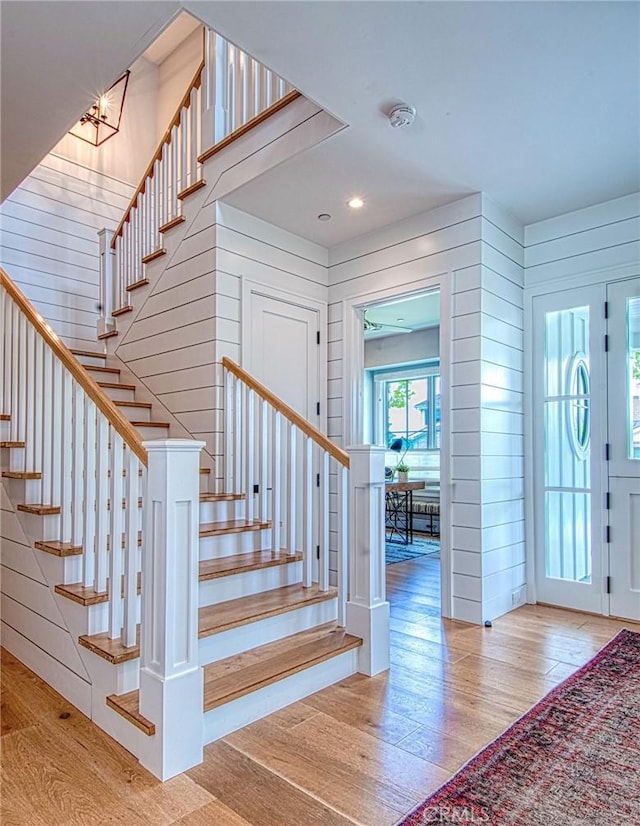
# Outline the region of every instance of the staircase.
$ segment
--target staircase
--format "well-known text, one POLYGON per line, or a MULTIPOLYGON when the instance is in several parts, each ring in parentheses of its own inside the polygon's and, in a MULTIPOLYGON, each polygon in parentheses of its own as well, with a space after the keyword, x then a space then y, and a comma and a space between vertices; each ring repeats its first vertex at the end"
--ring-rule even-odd
MULTIPOLYGON (((233 361, 225 357, 216 365, 223 391, 222 420, 213 428, 224 432, 214 481, 210 458, 200 456, 204 443, 191 439, 115 357, 105 351, 135 312, 135 300, 149 285, 151 272, 166 253, 164 237, 185 227, 184 202, 207 188, 201 169, 234 136, 223 136, 209 151, 201 152, 206 112, 219 112, 220 95, 212 95, 211 62, 231 47, 210 31, 205 38, 206 56, 113 238, 101 234, 103 316, 95 349, 68 350, 1 269, 0 410, 2 481, 90 678, 92 719, 119 741, 159 778, 166 779, 201 761, 203 745, 357 671, 372 674, 388 668, 388 606, 384 597, 384 451, 366 446, 344 452, 233 361)), ((299 96, 257 63, 250 76, 260 78, 251 107, 238 96, 221 120, 241 136, 299 96)), ((243 66, 236 49, 231 65, 243 66)))

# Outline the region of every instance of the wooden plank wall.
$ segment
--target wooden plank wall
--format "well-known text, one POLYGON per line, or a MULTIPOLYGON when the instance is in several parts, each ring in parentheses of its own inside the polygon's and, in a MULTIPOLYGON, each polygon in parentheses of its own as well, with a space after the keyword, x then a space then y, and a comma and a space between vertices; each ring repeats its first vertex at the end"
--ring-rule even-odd
POLYGON ((104 227, 115 229, 134 190, 132 186, 54 154, 49 154, 0 207, 0 262, 25 295, 69 346, 86 346, 89 342, 95 345, 99 295, 99 245, 97 232, 104 227))

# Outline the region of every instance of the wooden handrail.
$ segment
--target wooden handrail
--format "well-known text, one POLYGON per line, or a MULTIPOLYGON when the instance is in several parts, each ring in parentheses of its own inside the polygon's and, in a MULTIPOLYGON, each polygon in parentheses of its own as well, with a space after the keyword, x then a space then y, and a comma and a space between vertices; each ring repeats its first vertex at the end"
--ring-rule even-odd
POLYGON ((260 397, 269 403, 289 421, 310 438, 321 448, 331 455, 335 460, 348 469, 350 462, 348 454, 329 439, 316 428, 273 393, 237 364, 227 357, 223 357, 222 366, 241 380, 260 397))
POLYGON ((179 124, 182 110, 188 103, 193 89, 197 89, 201 84, 205 61, 203 57, 200 64, 176 110, 150 161, 132 198, 120 222, 113 235, 110 246, 115 249, 117 238, 121 233, 125 224, 129 219, 130 212, 135 206, 139 195, 145 191, 147 179, 153 176, 153 169, 156 161, 161 158, 164 145, 170 140, 172 129, 179 124))
POLYGON ((109 422, 126 444, 145 466, 147 465, 147 452, 143 446, 140 435, 109 398, 102 391, 88 373, 76 359, 59 337, 53 331, 9 277, 4 269, 0 267, 0 284, 6 291, 45 342, 109 422))

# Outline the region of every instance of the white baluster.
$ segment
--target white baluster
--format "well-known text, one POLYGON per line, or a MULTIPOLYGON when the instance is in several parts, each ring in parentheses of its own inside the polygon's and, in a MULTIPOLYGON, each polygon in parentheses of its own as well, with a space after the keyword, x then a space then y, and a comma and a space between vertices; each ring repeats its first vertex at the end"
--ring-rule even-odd
POLYGON ((320 590, 325 591, 329 589, 329 526, 330 522, 329 501, 330 480, 329 469, 329 461, 330 457, 328 451, 321 451, 321 496, 319 526, 320 532, 320 553, 318 577, 320 590))
POLYGON ((53 354, 49 347, 45 345, 42 364, 42 394, 43 414, 42 437, 43 450, 41 471, 42 475, 42 496, 44 504, 49 504, 47 498, 50 494, 52 470, 52 424, 55 413, 53 407, 53 354))
POLYGON ((338 599, 338 625, 343 628, 346 623, 346 603, 348 592, 348 548, 349 526, 349 469, 339 464, 338 469, 338 502, 337 525, 337 577, 338 599))
POLYGON ((60 488, 61 478, 60 470, 61 460, 62 420, 63 415, 62 380, 63 369, 62 364, 57 357, 53 357, 53 384, 52 388, 53 398, 52 441, 51 447, 52 453, 51 463, 50 492, 47 501, 54 505, 61 505, 61 492, 60 488))
POLYGON ((234 425, 235 421, 234 414, 234 377, 229 371, 225 371, 224 379, 225 383, 225 453, 224 458, 225 488, 225 492, 239 492, 235 486, 236 482, 234 476, 234 460, 233 460, 235 440, 234 433, 234 425))
POLYGON ((272 532, 273 538, 272 549, 277 552, 281 549, 281 464, 282 460, 281 453, 281 423, 282 419, 281 414, 274 409, 272 463, 272 532))
MULTIPOLYGON (((34 389, 34 426, 33 433, 34 451, 33 458, 34 464, 33 469, 42 473, 43 467, 43 430, 44 424, 43 387, 41 383, 43 375, 44 342, 40 336, 36 336, 32 382, 34 389)), ((38 486, 40 501, 43 501, 43 484, 41 480, 38 486)))
MULTIPOLYGON (((123 624, 123 610, 121 588, 123 570, 122 557, 122 546, 124 514, 123 505, 123 491, 124 447, 123 440, 117 432, 111 429, 111 459, 110 463, 111 477, 110 494, 111 504, 109 534, 110 538, 109 549, 109 634, 111 638, 116 638, 121 635, 123 624)), ((135 514, 138 509, 138 499, 124 501, 127 511, 132 510, 135 514)))
POLYGON ((9 411, 5 407, 5 384, 6 366, 5 361, 7 329, 6 322, 6 306, 8 301, 8 297, 5 289, 1 286, 0 291, 0 368, 2 375, 0 379, 0 413, 6 413, 9 411))
POLYGON ((179 190, 181 191, 187 188, 189 184, 188 179, 188 130, 187 126, 188 118, 188 111, 184 107, 181 112, 179 127, 180 149, 180 185, 179 190))
POLYGON ((94 587, 95 579, 96 532, 96 509, 97 505, 96 494, 96 455, 97 451, 96 410, 95 404, 90 400, 88 396, 84 395, 84 445, 85 451, 84 484, 83 545, 84 549, 83 560, 83 585, 89 588, 94 587))
POLYGON ((115 320, 112 315, 113 309, 115 308, 114 301, 117 300, 115 284, 115 258, 111 243, 113 231, 104 228, 98 232, 100 255, 100 301, 101 307, 98 325, 98 335, 115 328, 115 320))
POLYGON ((179 190, 178 151, 179 138, 178 135, 178 127, 174 126, 171 131, 170 154, 171 159, 170 196, 170 218, 172 219, 177 216, 179 212, 177 195, 179 190))
POLYGON ((240 492, 245 491, 242 484, 242 442, 243 420, 243 383, 236 379, 235 386, 234 411, 235 418, 234 425, 234 446, 233 451, 234 473, 233 492, 240 492))
POLYGON ((269 445, 269 408, 266 400, 260 400, 260 429, 259 482, 259 517, 261 521, 268 521, 268 477, 269 459, 268 455, 269 445))
POLYGON ((215 39, 215 61, 208 66, 209 83, 214 92, 215 98, 213 104, 213 129, 212 140, 205 141, 206 133, 203 133, 203 140, 205 147, 217 143, 230 133, 229 114, 229 84, 230 68, 229 43, 217 33, 215 39))
MULTIPOLYGON (((98 593, 103 593, 107 592, 108 558, 107 543, 109 528, 109 503, 110 481, 107 473, 110 463, 109 445, 110 437, 110 428, 108 420, 98 412, 97 424, 96 479, 97 483, 96 502, 96 545, 95 568, 95 588, 98 593)), ((110 505, 112 509, 115 505, 112 501, 110 505)))
POLYGON ((288 428, 287 461, 288 466, 287 479, 286 499, 287 515, 287 536, 289 553, 293 553, 296 551, 297 537, 296 533, 297 503, 296 499, 297 491, 297 428, 291 423, 288 428))
POLYGON ((240 49, 236 49, 235 82, 236 83, 235 96, 234 131, 244 124, 244 81, 245 55, 240 49))
POLYGON ((160 225, 160 213, 161 209, 160 202, 161 175, 160 160, 156 160, 154 165, 153 186, 153 190, 152 235, 149 242, 149 253, 153 252, 161 246, 158 229, 160 225))
POLYGON ((198 155, 198 118, 197 89, 193 88, 190 93, 189 110, 189 185, 195 183, 197 179, 198 165, 197 159, 198 155))
POLYGON ((126 491, 125 496, 127 503, 125 514, 124 551, 124 582, 123 643, 127 648, 135 645, 137 641, 137 613, 136 609, 137 597, 137 587, 140 553, 138 543, 138 512, 137 503, 139 495, 139 473, 140 465, 139 461, 133 452, 127 448, 125 452, 126 484, 126 491), (136 508, 131 507, 132 502, 136 503, 136 508))
POLYGON ((226 74, 227 82, 227 98, 228 106, 227 129, 227 134, 231 134, 236 128, 236 113, 237 109, 236 88, 236 77, 237 67, 236 63, 237 51, 236 47, 232 44, 228 44, 228 70, 226 74))
POLYGON ((26 381, 26 412, 25 451, 24 467, 26 471, 39 470, 35 463, 35 455, 36 449, 34 437, 35 425, 35 400, 41 389, 36 385, 35 360, 36 339, 40 337, 36 335, 35 328, 29 323, 26 332, 26 358, 22 368, 25 373, 26 381))
MULTIPOLYGON (((19 311, 18 320, 18 345, 16 349, 17 367, 14 377, 17 385, 16 426, 17 440, 26 440, 26 410, 27 378, 26 373, 23 368, 23 364, 26 359, 26 335, 27 321, 25 316, 19 311)), ((24 470, 24 451, 20 457, 21 470, 24 470)))
POLYGON ((83 518, 85 489, 84 484, 85 456, 89 454, 91 448, 85 451, 85 415, 84 392, 77 383, 73 381, 73 446, 72 469, 72 536, 71 541, 74 546, 83 546, 83 518))
POLYGON ((165 142, 162 148, 161 170, 162 178, 162 185, 161 208, 160 213, 161 217, 159 223, 162 226, 168 222, 170 213, 169 196, 168 184, 169 178, 169 145, 165 142))
POLYGON ((60 521, 61 531, 60 539, 64 542, 71 542, 72 532, 73 466, 73 436, 76 425, 74 421, 73 384, 71 373, 64 369, 62 373, 61 435, 60 492, 61 517, 60 521))
POLYGON ((313 580, 313 506, 314 490, 313 443, 312 439, 307 436, 304 440, 304 454, 303 525, 303 587, 311 587, 313 580))
POLYGON ((255 402, 254 393, 251 389, 247 388, 245 424, 245 474, 246 508, 245 513, 247 521, 252 521, 254 517, 255 497, 254 493, 255 473, 255 402))

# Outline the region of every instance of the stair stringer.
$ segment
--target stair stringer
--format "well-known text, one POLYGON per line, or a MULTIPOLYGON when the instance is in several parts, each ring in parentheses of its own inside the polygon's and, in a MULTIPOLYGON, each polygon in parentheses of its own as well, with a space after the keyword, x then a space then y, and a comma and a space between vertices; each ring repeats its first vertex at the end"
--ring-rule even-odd
MULTIPOLYGON (((0 486, 3 508, 3 565, 5 542, 20 544, 21 563, 28 578, 45 586, 42 590, 43 601, 39 606, 39 613, 46 613, 57 628, 57 637, 61 638, 64 631, 68 636, 66 662, 59 662, 42 647, 42 642, 31 639, 28 627, 17 628, 7 623, 7 607, 3 606, 2 639, 3 645, 84 714, 136 756, 140 756, 145 736, 106 705, 106 698, 109 694, 120 693, 137 688, 139 683, 139 660, 115 666, 96 656, 79 644, 78 639, 81 634, 95 633, 106 628, 106 605, 83 607, 57 595, 54 589, 57 584, 78 581, 81 556, 61 558, 36 549, 35 542, 43 539, 43 533, 55 534, 55 527, 37 530, 44 520, 51 520, 50 524, 59 517, 38 517, 16 511, 17 499, 24 501, 23 495, 11 495, 4 480, 0 486)), ((26 603, 20 612, 32 611, 26 603)))
POLYGON ((345 126, 304 97, 300 97, 251 130, 232 141, 202 164, 202 177, 207 184, 184 203, 185 220, 179 231, 173 228, 167 236, 167 254, 147 265, 151 284, 133 292, 132 302, 136 308, 119 336, 108 342, 109 349, 129 371, 136 382, 147 389, 189 436, 205 440, 205 451, 214 459, 222 455, 220 412, 222 407, 220 378, 213 366, 224 354, 240 360, 239 344, 229 343, 219 329, 221 323, 217 305, 219 290, 216 262, 216 227, 219 222, 218 202, 234 190, 298 153, 311 148, 345 126), (185 403, 186 394, 191 394, 194 402, 185 403))

